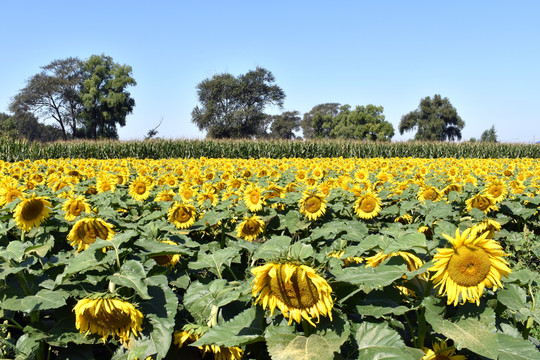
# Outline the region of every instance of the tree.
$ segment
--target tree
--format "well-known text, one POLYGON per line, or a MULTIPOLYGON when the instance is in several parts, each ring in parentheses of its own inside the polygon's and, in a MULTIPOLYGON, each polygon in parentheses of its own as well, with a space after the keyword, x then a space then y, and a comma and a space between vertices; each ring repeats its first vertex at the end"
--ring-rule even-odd
POLYGON ((305 139, 320 138, 329 137, 331 128, 332 119, 339 113, 340 105, 339 103, 325 103, 314 106, 309 112, 304 114, 301 124, 303 135, 305 139))
POLYGON ((366 106, 357 106, 352 112, 349 105, 342 106, 338 115, 333 118, 333 126, 330 132, 330 137, 335 138, 340 138, 366 140, 390 140, 394 134, 394 129, 392 124, 385 120, 383 113, 383 107, 370 104, 366 106))
POLYGON ((31 112, 38 117, 45 121, 49 119, 53 119, 55 123, 60 129, 64 140, 73 137, 77 133, 78 116, 81 109, 79 97, 79 89, 82 79, 81 69, 82 63, 80 59, 71 57, 63 60, 54 60, 48 66, 41 67, 42 71, 29 79, 26 85, 13 99, 10 105, 10 110, 15 113, 24 113, 31 112))
POLYGON ((300 122, 301 120, 299 111, 289 111, 281 113, 283 114, 270 116, 271 121, 270 130, 271 131, 269 135, 271 138, 282 139, 296 139, 294 132, 300 129, 300 122))
POLYGON ((417 130, 415 137, 416 140, 424 140, 439 141, 461 139, 461 131, 465 124, 458 114, 456 109, 452 105, 448 99, 436 94, 432 98, 428 97, 421 99, 419 108, 402 116, 399 126, 399 131, 401 135, 406 131, 417 130))
POLYGON ((39 123, 36 117, 31 112, 19 112, 13 115, 9 115, 4 113, 0 113, 0 136, 12 139, 26 139, 32 141, 54 141, 64 138, 60 128, 39 123))
POLYGON ((196 106, 192 112, 192 122, 196 124, 199 130, 206 130, 209 138, 232 138, 251 137, 265 134, 269 118, 264 113, 265 106, 276 105, 281 109, 285 98, 283 90, 278 86, 273 84, 275 79, 271 72, 261 67, 257 68, 237 77, 227 73, 215 75, 211 78, 207 78, 197 85, 197 90, 200 106, 196 106))
POLYGON ((131 76, 132 70, 131 66, 115 63, 111 57, 102 54, 101 56, 93 55, 83 63, 82 69, 84 81, 83 81, 80 95, 82 104, 84 107, 81 113, 81 117, 85 120, 86 136, 94 139, 101 138, 107 138, 118 139, 117 125, 125 126, 126 122, 126 116, 132 112, 136 102, 125 88, 136 85, 136 80, 131 76))
POLYGON ((480 141, 485 142, 496 142, 498 141, 496 132, 493 124, 491 128, 484 131, 481 136, 480 141))

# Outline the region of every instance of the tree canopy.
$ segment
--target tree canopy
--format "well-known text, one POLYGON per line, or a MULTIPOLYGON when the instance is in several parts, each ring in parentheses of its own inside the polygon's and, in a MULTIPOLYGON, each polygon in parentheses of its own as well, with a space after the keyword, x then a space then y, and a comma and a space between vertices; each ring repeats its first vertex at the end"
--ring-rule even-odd
POLYGON ((269 137, 279 139, 295 139, 296 137, 294 131, 300 130, 300 122, 301 120, 299 111, 288 111, 281 114, 270 116, 270 123, 271 121, 269 137))
POLYGON ((261 67, 236 77, 228 73, 214 75, 212 78, 207 78, 197 85, 197 93, 201 106, 196 106, 192 112, 192 122, 196 124, 199 130, 206 130, 209 138, 248 138, 265 134, 269 118, 264 112, 265 107, 273 104, 282 109, 285 96, 283 90, 278 86, 274 84, 275 79, 271 72, 261 67))
POLYGON ((394 134, 394 129, 392 124, 385 120, 383 113, 383 107, 370 104, 366 106, 357 106, 353 109, 348 105, 341 105, 338 103, 325 103, 313 107, 311 111, 305 113, 301 124, 305 139, 318 138, 337 138, 367 140, 390 140, 394 134))
POLYGON ((497 142, 498 140, 494 125, 493 124, 491 128, 484 131, 481 136, 480 141, 485 142, 497 142))
POLYGON ((127 86, 136 85, 135 81, 131 76, 131 67, 113 62, 112 58, 104 55, 99 56, 94 55, 85 61, 72 57, 56 60, 45 66, 41 67, 41 71, 28 80, 25 87, 14 96, 9 108, 14 114, 15 118, 22 119, 30 113, 42 124, 52 121, 52 125, 60 130, 62 139, 92 137, 117 138, 116 125, 124 126, 126 116, 132 112, 135 103, 126 90, 127 86))
POLYGON ((24 139, 32 141, 55 141, 63 138, 61 130, 57 127, 39 123, 36 117, 31 112, 19 112, 12 115, 0 113, 0 137, 6 137, 12 139, 24 139))
POLYGON ((439 94, 435 94, 432 99, 430 96, 421 99, 418 109, 410 112, 402 117, 399 126, 399 131, 401 135, 406 131, 411 131, 416 129, 415 140, 441 141, 458 139, 461 140, 461 131, 465 125, 465 123, 458 114, 456 109, 453 107, 448 98, 442 98, 439 94))

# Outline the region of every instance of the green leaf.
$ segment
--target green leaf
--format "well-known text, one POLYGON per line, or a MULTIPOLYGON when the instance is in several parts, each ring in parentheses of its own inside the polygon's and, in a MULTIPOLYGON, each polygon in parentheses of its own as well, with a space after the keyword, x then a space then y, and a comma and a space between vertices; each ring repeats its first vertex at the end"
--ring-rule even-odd
POLYGON ((345 268, 342 273, 335 274, 335 281, 349 283, 355 285, 362 291, 367 293, 374 289, 383 287, 392 284, 396 279, 400 279, 407 271, 406 264, 393 265, 387 264, 382 264, 375 268, 362 266, 345 268))
POLYGON ((383 249, 385 254, 395 252, 408 250, 415 249, 426 249, 427 247, 425 235, 421 233, 409 233, 390 242, 387 247, 383 249))
POLYGON ((163 275, 158 275, 147 278, 145 282, 147 283, 150 300, 141 303, 141 310, 151 325, 150 337, 159 357, 165 357, 171 345, 175 322, 175 316, 177 313, 178 299, 174 292, 167 286, 167 278, 163 275))
POLYGON ((23 298, 13 298, 7 299, 0 304, 0 307, 7 310, 27 312, 28 313, 35 310, 54 309, 64 306, 66 304, 66 300, 69 296, 68 292, 59 290, 57 291, 53 291, 44 289, 39 291, 36 295, 27 296, 23 298))
POLYGON ((140 262, 133 260, 128 260, 121 267, 120 271, 106 278, 117 285, 124 286, 134 289, 141 298, 146 300, 150 299, 148 292, 147 286, 144 281, 146 277, 146 273, 143 266, 140 262))
POLYGON ((526 307, 526 296, 525 291, 521 288, 513 284, 507 284, 503 290, 498 291, 497 295, 497 299, 509 309, 515 311, 519 311, 526 307))
POLYGON ((310 245, 299 242, 298 242, 296 243, 295 243, 290 247, 288 255, 293 259, 302 260, 308 259, 310 257, 314 254, 314 250, 312 246, 310 245))
POLYGON ((359 327, 355 337, 358 347, 358 360, 380 360, 384 359, 417 360, 423 355, 423 352, 417 349, 408 349, 397 332, 391 328, 385 323, 378 323, 362 322, 359 327))
POLYGON ((102 266, 106 264, 108 265, 112 263, 114 256, 111 251, 104 253, 101 248, 112 246, 109 241, 99 239, 87 249, 77 254, 67 266, 62 274, 57 277, 56 282, 57 284, 61 284, 64 278, 68 277, 76 273, 81 273, 87 270, 102 266))
POLYGON ((11 241, 4 250, 0 250, 0 258, 2 258, 6 260, 14 260, 18 262, 22 261, 22 259, 24 255, 25 247, 24 249, 24 244, 20 241, 11 241))
POLYGON ((47 254, 50 249, 54 246, 55 241, 54 236, 45 233, 41 233, 37 240, 39 243, 35 245, 27 247, 25 250, 25 254, 29 254, 33 252, 37 254, 38 256, 43 257, 47 254))
POLYGON ((262 259, 269 260, 275 259, 286 254, 290 246, 292 239, 287 236, 273 236, 259 247, 255 252, 253 256, 254 260, 262 259))
POLYGON ((215 325, 211 328, 198 340, 191 346, 201 346, 206 344, 211 345, 211 344, 228 347, 241 346, 262 340, 265 328, 265 313, 260 306, 253 306, 240 313, 231 320, 224 323, 215 325))
POLYGON ((277 326, 273 325, 266 328, 265 335, 268 351, 271 356, 272 360, 287 360, 291 359, 300 360, 333 360, 336 352, 340 352, 340 346, 348 339, 350 332, 350 327, 348 322, 343 319, 345 315, 334 313, 334 322, 326 318, 321 318, 321 322, 317 325, 316 332, 308 336, 300 335, 294 331, 294 327, 286 325, 286 321, 277 326))
POLYGON ((511 336, 506 334, 499 333, 497 334, 499 349, 499 355, 498 360, 536 360, 540 358, 540 354, 538 349, 529 341, 511 336))
MULTIPOLYGON (((440 333, 446 337, 453 340, 457 349, 466 348, 480 355, 490 358, 497 358, 498 350, 498 343, 494 325, 494 312, 489 308, 485 308, 485 311, 489 312, 489 316, 493 315, 493 320, 490 327, 486 325, 486 320, 477 320, 473 315, 454 321, 444 319, 445 306, 441 304, 440 300, 432 296, 427 298, 423 302, 426 310, 425 313, 426 320, 432 325, 434 331, 440 333)), ((483 314, 476 314, 480 316, 483 314)))
POLYGON ((197 281, 190 284, 184 296, 184 304, 185 306, 195 319, 200 319, 203 323, 207 323, 215 313, 217 309, 238 299, 241 294, 238 288, 230 285, 226 280, 221 279, 217 279, 208 284, 204 284, 197 281))
POLYGON ((197 261, 189 263, 189 268, 194 270, 203 269, 207 269, 211 271, 217 275, 221 278, 224 265, 230 266, 233 259, 239 254, 238 249, 231 247, 227 247, 227 248, 216 250, 210 253, 198 253, 197 261))

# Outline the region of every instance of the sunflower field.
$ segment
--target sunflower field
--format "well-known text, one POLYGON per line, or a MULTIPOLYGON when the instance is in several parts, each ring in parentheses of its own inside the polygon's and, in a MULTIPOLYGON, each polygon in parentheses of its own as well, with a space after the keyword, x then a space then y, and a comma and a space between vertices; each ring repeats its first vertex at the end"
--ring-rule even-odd
POLYGON ((451 158, 426 159, 407 157, 379 158, 212 158, 140 159, 127 157, 116 159, 59 159, 0 162, 0 359, 213 359, 222 360, 393 359, 416 360, 437 359, 540 359, 540 160, 536 158, 451 158))

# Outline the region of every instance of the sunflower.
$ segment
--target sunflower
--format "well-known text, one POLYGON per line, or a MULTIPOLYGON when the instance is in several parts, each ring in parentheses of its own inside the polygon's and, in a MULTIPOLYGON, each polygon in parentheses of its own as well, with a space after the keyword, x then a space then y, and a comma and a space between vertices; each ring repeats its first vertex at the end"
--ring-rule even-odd
POLYGON ((96 184, 96 189, 98 193, 101 193, 109 191, 113 194, 116 190, 116 187, 118 179, 114 176, 111 174, 100 174, 97 179, 96 184))
POLYGON ((244 191, 244 202, 245 204, 251 212, 255 212, 259 211, 263 208, 264 202, 263 198, 261 196, 262 189, 258 185, 254 184, 249 184, 244 191))
POLYGON ((130 183, 129 190, 129 194, 137 201, 143 201, 147 199, 150 195, 150 191, 152 187, 152 185, 147 178, 139 176, 130 183))
POLYGON ((303 192, 303 197, 299 200, 300 208, 300 212, 306 216, 310 220, 314 221, 326 213, 326 202, 324 194, 316 188, 311 188, 313 189, 308 189, 303 192))
POLYGON ((470 212, 472 208, 476 208, 482 211, 487 214, 492 210, 496 211, 497 209, 496 202, 492 195, 488 194, 477 194, 471 198, 466 201, 466 209, 470 212))
MULTIPOLYGON (((180 254, 173 254, 169 255, 161 255, 153 256, 153 258, 158 264, 159 265, 164 267, 169 266, 173 267, 179 262, 180 258, 180 254)), ((161 242, 167 244, 175 246, 179 244, 169 240, 161 240, 161 242)))
POLYGON ((332 313, 333 301, 331 295, 332 289, 323 277, 317 274, 314 269, 306 265, 296 265, 292 263, 278 263, 272 262, 252 269, 251 272, 256 276, 251 285, 253 297, 257 297, 255 303, 261 305, 263 309, 269 308, 272 316, 276 307, 281 311, 284 317, 289 319, 289 326, 294 321, 301 323, 302 318, 314 326, 312 319, 316 318, 318 322, 320 316, 328 316, 332 321, 332 313))
POLYGON ((374 193, 369 191, 364 194, 359 196, 355 202, 354 207, 355 212, 360 218, 365 219, 371 219, 378 215, 381 210, 381 201, 379 197, 374 193))
POLYGON ((67 239, 73 247, 78 246, 78 251, 86 250, 91 244, 95 242, 98 237, 104 240, 111 240, 115 233, 112 228, 112 225, 99 218, 82 218, 75 223, 69 233, 67 239))
POLYGON ((5 179, 0 187, 0 206, 4 206, 18 198, 22 198, 24 194, 25 189, 23 186, 19 186, 16 181, 5 181, 5 179))
POLYGON ((251 242, 257 238, 264 230, 265 223, 261 219, 259 216, 255 215, 251 217, 244 217, 246 219, 237 226, 237 236, 251 242))
POLYGON ((81 195, 75 198, 72 196, 70 197, 63 203, 62 210, 65 211, 65 219, 69 221, 74 220, 77 216, 81 215, 82 212, 91 213, 91 209, 90 205, 86 201, 84 196, 81 195))
POLYGON ((51 204, 46 197, 37 197, 34 192, 30 198, 25 198, 15 207, 13 216, 18 227, 25 231, 28 231, 33 228, 39 226, 41 222, 42 222, 50 216, 51 208, 50 210, 51 204))
POLYGON ((432 344, 433 350, 425 347, 423 349, 425 354, 421 360, 466 360, 466 357, 463 355, 454 355, 455 351, 456 351, 454 347, 448 347, 445 339, 439 342, 435 342, 432 344))
POLYGON ((159 202, 170 202, 174 201, 173 198, 175 195, 174 191, 170 189, 163 189, 165 190, 161 190, 156 196, 154 200, 154 201, 159 202))
POLYGON ((502 181, 498 180, 493 180, 486 188, 484 191, 492 196, 497 203, 500 202, 507 196, 508 192, 506 185, 502 181))
POLYGON ((95 299, 83 298, 77 302, 73 310, 76 317, 75 324, 80 333, 84 333, 85 337, 89 333, 101 336, 104 343, 110 334, 114 339, 117 335, 121 340, 128 341, 132 333, 136 338, 142 329, 143 314, 130 303, 116 298, 99 298, 95 299))
POLYGON ((427 187, 425 187, 419 192, 418 196, 418 200, 423 201, 424 203, 425 200, 436 201, 440 199, 441 198, 441 194, 437 188, 430 186, 427 187))
POLYGON ((436 287, 440 285, 439 295, 447 294, 447 303, 457 305, 461 294, 462 304, 466 301, 475 302, 478 306, 480 297, 485 287, 492 287, 494 291, 498 287, 502 287, 501 276, 507 277, 511 271, 503 257, 508 255, 503 252, 500 244, 493 240, 488 238, 488 231, 479 236, 469 228, 460 234, 457 228, 455 238, 442 234, 454 247, 447 249, 437 249, 438 253, 433 256, 434 264, 429 270, 435 272, 431 278, 434 282, 436 287))
MULTIPOLYGON (((239 347, 223 347, 215 345, 205 345, 197 347, 202 351, 202 358, 208 353, 212 353, 215 360, 239 360, 242 358, 243 352, 239 347)), ((202 336, 197 331, 191 330, 179 331, 175 331, 173 337, 173 341, 176 346, 180 349, 187 344, 188 345, 198 340, 202 336)))
POLYGON ((184 204, 176 202, 170 209, 169 207, 168 214, 168 221, 174 224, 177 228, 181 229, 185 229, 190 227, 195 222, 196 216, 196 210, 194 206, 189 204, 184 204))
POLYGON ((488 232, 487 238, 493 238, 495 231, 500 231, 501 229, 501 224, 495 220, 489 218, 485 220, 472 227, 471 231, 471 235, 474 233, 479 234, 483 234, 484 232, 488 232))

